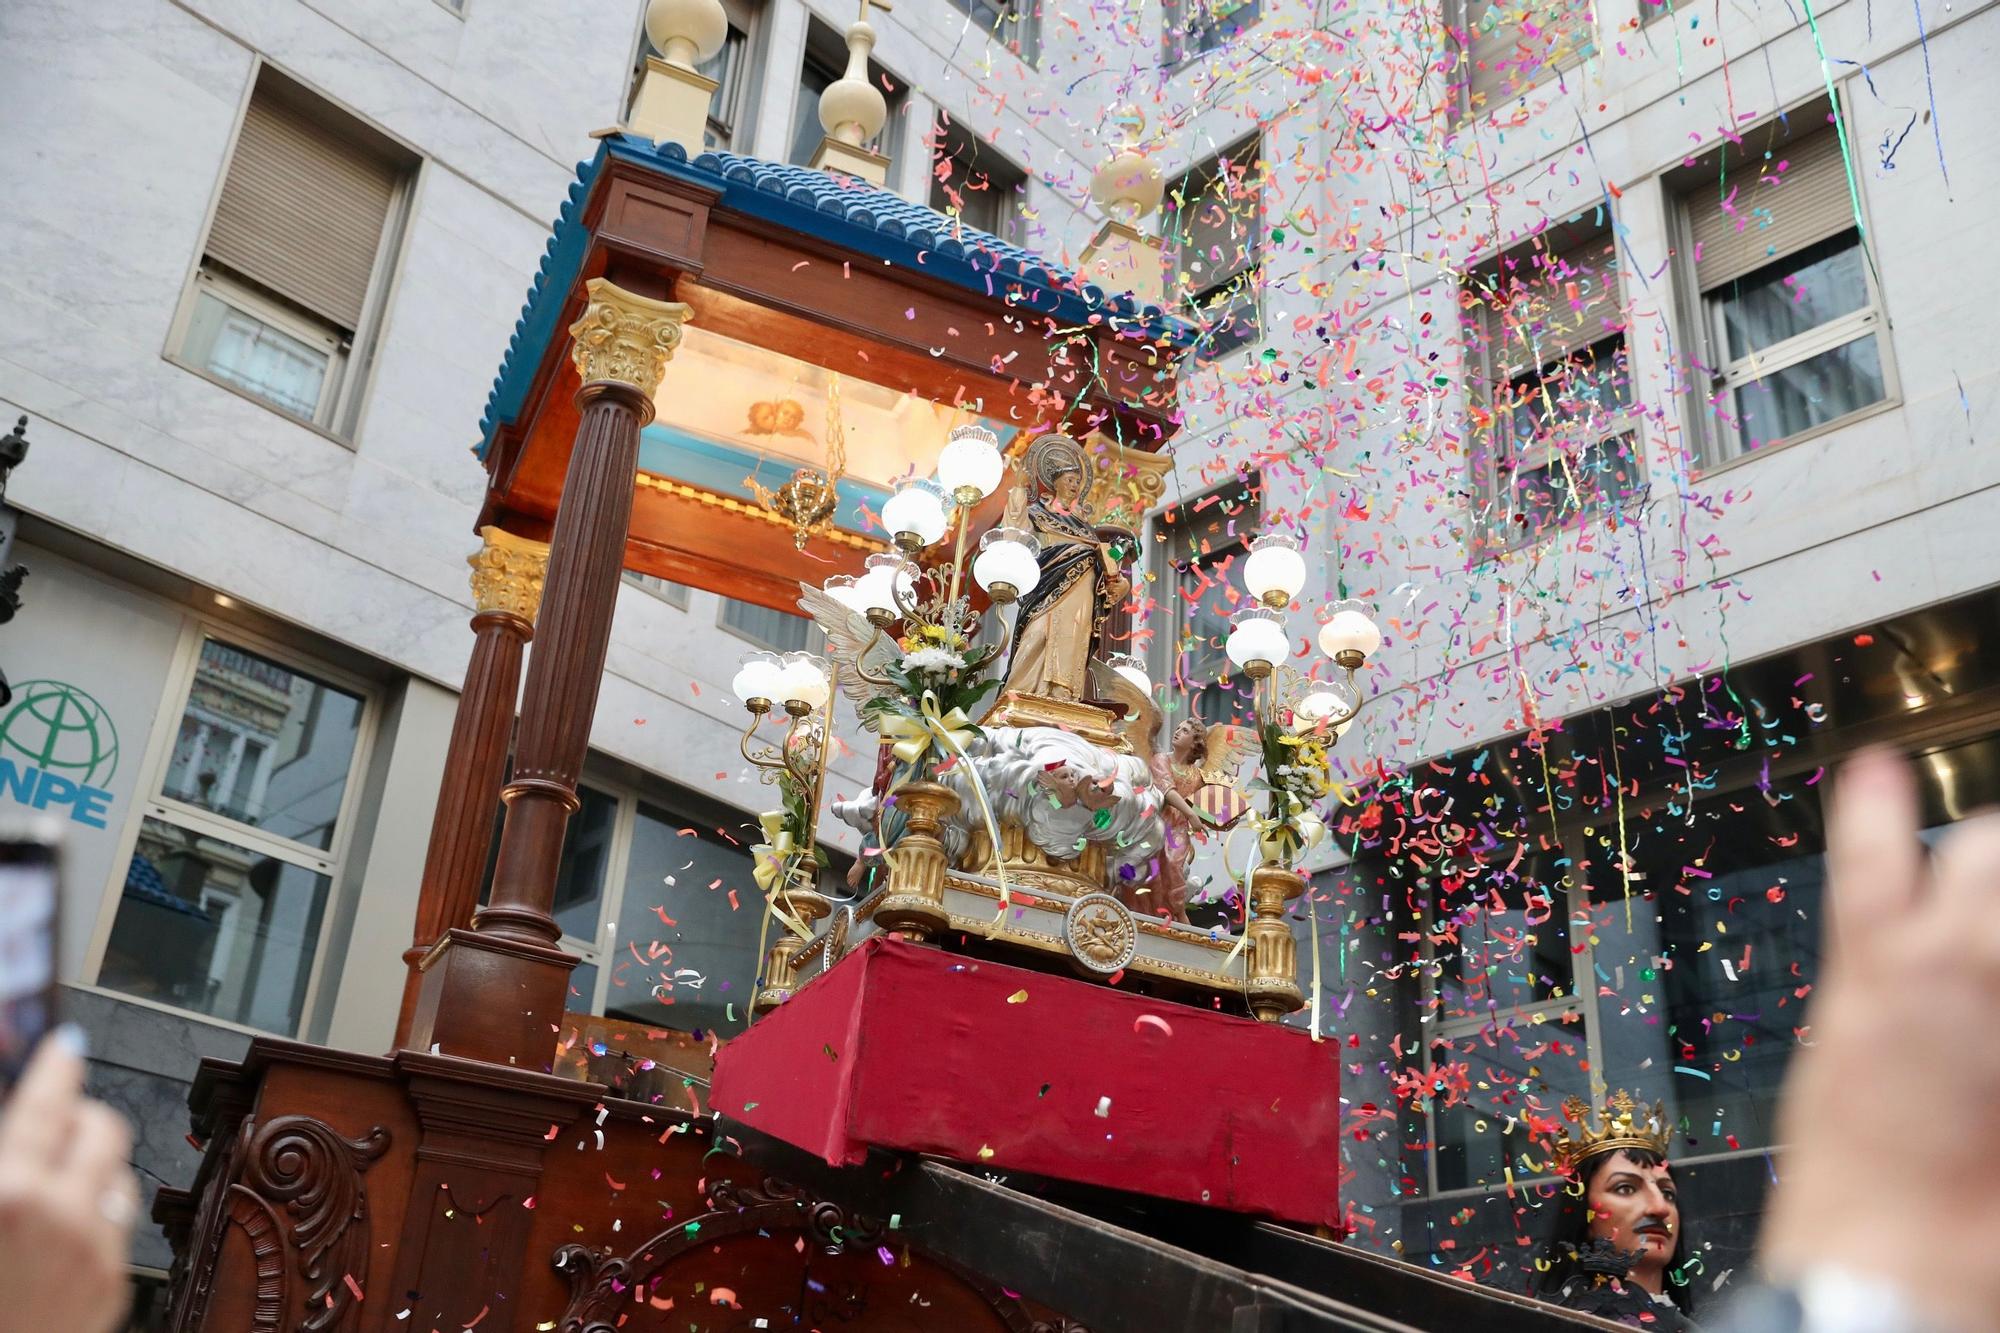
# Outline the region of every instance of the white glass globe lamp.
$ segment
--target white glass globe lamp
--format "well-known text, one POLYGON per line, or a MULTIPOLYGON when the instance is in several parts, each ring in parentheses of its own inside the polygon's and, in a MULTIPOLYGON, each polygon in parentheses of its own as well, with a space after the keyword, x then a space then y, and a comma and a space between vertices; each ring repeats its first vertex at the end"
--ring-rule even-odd
POLYGON ((760 713, 768 711, 772 701, 782 696, 784 663, 775 653, 759 651, 745 655, 732 682, 732 690, 742 702, 754 712, 760 713))
POLYGON ((1281 613, 1260 606, 1242 611, 1232 618, 1232 628, 1224 645, 1229 659, 1255 679, 1265 678, 1288 655, 1289 640, 1281 613))
POLYGON ((1033 589, 1039 581, 1040 572, 1035 553, 1038 544, 1033 534, 1021 529, 997 527, 982 535, 972 571, 975 582, 998 604, 1012 603, 1024 592, 1033 589))
POLYGON ((1264 605, 1279 609, 1285 608, 1304 586, 1307 575, 1306 565, 1298 539, 1283 533, 1265 533, 1250 543, 1243 568, 1244 583, 1251 595, 1264 605))
POLYGON ((939 540, 945 534, 947 523, 944 500, 937 486, 926 479, 906 483, 883 505, 881 522, 899 548, 908 553, 913 553, 939 540))
POLYGON ((959 506, 968 506, 991 494, 999 485, 1005 466, 997 436, 989 429, 976 425, 964 425, 954 429, 938 458, 936 472, 938 482, 959 506))

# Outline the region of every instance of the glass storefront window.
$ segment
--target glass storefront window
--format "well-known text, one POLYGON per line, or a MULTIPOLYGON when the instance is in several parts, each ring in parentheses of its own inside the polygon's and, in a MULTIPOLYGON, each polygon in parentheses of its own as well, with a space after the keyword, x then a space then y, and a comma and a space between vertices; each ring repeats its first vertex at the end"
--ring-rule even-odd
POLYGON ((1432 1128, 1437 1187, 1446 1190, 1500 1183, 1509 1168, 1517 1178, 1532 1174, 1523 1167, 1523 1153, 1534 1155, 1533 1137, 1561 1117, 1561 1103, 1571 1095, 1588 1095, 1590 1085, 1587 1034, 1579 1015, 1572 1013, 1513 1017, 1477 1033, 1436 1041, 1431 1048, 1431 1068, 1442 1085, 1433 1097, 1432 1128))
POLYGON ((138 834, 95 979, 109 989, 260 1030, 292 1036, 302 1024, 333 886, 339 878, 342 814, 359 759, 366 701, 361 694, 263 652, 205 635, 186 681, 173 741, 138 834))
POLYGON ((363 703, 360 697, 257 653, 211 638, 203 642, 161 795, 280 838, 323 850, 330 847, 353 761, 363 703))
POLYGON ((265 1031, 289 1033, 297 1031, 331 884, 330 876, 223 838, 148 816, 144 819, 98 979, 104 987, 265 1031))
POLYGON ((748 853, 692 831, 668 813, 641 800, 637 808, 616 933, 617 946, 603 1012, 611 1016, 679 1030, 710 1029, 726 1025, 732 1012, 738 1024, 745 1020, 760 961, 763 907, 752 878, 748 853))

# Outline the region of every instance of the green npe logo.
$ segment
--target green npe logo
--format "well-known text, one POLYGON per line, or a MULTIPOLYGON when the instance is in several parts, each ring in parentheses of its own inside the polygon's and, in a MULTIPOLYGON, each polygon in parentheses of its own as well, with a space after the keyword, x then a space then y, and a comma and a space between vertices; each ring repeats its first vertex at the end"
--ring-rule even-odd
POLYGON ((115 772, 120 753, 116 728, 104 707, 89 694, 68 683, 44 679, 24 682, 15 687, 14 701, 0 718, 0 795, 36 809, 65 808, 71 820, 99 829, 106 827, 105 815, 113 798, 106 786, 115 772))

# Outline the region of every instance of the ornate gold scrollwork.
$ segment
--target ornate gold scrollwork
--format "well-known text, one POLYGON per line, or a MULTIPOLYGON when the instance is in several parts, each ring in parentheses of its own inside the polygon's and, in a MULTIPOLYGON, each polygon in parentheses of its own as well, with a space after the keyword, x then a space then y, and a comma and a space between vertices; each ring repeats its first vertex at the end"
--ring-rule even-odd
POLYGON ((467 558, 471 568, 470 583, 477 612, 498 612, 512 615, 531 627, 537 615, 545 577, 549 545, 516 535, 491 524, 480 529, 484 544, 480 550, 467 558))
POLYGON ((584 383, 613 382, 633 386, 650 398, 659 386, 667 362, 682 340, 684 324, 693 311, 688 304, 656 300, 629 292, 602 278, 593 278, 586 284, 590 298, 583 314, 570 328, 572 359, 584 383))

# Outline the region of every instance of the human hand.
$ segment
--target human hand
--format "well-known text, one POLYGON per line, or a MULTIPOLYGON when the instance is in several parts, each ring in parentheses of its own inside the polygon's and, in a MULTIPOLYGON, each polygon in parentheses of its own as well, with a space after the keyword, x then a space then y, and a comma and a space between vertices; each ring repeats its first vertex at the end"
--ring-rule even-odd
POLYGON ((1947 1328, 1988 1328, 2000 1301, 2000 1266, 1977 1258, 1982 1240, 2000 1232, 2000 1159, 1991 1140, 2000 1112, 2000 1042, 1983 1023, 2000 1003, 2000 815, 1981 815, 1954 829, 1928 861, 1918 837, 1919 813, 1913 777, 1900 758, 1874 751, 1851 760, 1840 773, 1828 822, 1829 947, 1810 1027, 1813 1045, 1797 1054, 1787 1080, 1780 1113, 1781 1175, 1766 1216, 1761 1256, 1774 1278, 1794 1284, 1818 1264, 1892 1282, 1915 1312, 1947 1328))
POLYGON ((0 1307, 8 1327, 102 1333, 121 1327, 130 1295, 126 1267, 138 1200, 137 1180, 129 1165, 130 1130, 120 1114, 82 1094, 84 1064, 76 1050, 59 1035, 43 1042, 0 1114, 0 1307))

